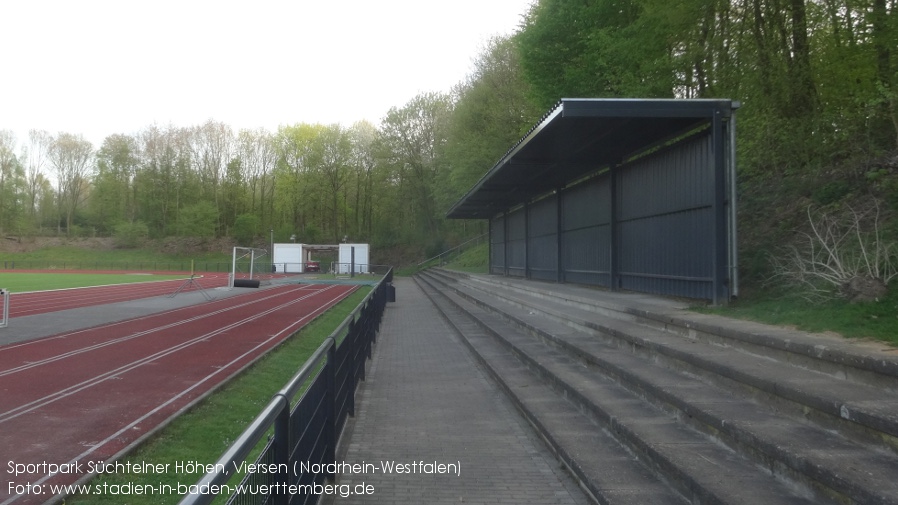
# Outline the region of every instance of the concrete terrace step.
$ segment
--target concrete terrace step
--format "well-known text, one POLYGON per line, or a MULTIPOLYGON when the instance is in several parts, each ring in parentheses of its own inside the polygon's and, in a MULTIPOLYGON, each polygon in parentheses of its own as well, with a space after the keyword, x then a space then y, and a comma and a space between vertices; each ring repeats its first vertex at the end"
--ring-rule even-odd
POLYGON ((596 429, 594 424, 532 373, 525 366, 460 310, 442 301, 428 284, 418 284, 441 311, 445 318, 474 352, 475 356, 515 403, 530 423, 538 427, 539 432, 559 458, 565 463, 591 496, 602 503, 623 503, 682 504, 687 503, 682 497, 663 484, 629 452, 604 431, 596 429))
POLYGON ((480 325, 502 340, 557 388, 587 409, 604 408, 593 387, 583 388, 583 362, 593 369, 586 376, 603 375, 624 386, 644 400, 669 413, 709 439, 722 441, 734 450, 782 478, 814 491, 817 497, 834 497, 841 501, 868 503, 896 503, 898 488, 892 481, 898 470, 896 455, 883 447, 894 447, 896 408, 895 396, 880 389, 792 366, 786 366, 762 357, 652 329, 619 319, 599 318, 585 310, 553 301, 550 296, 527 297, 524 290, 506 290, 500 286, 490 291, 461 281, 455 276, 440 273, 426 276, 457 305, 477 319, 480 325), (551 344, 551 348, 522 333, 526 332, 551 344), (832 431, 839 430, 851 437, 844 437, 832 431))
MULTIPOLYGON (((674 416, 645 402, 613 381, 595 374, 573 360, 558 353, 541 354, 538 362, 531 360, 516 346, 509 353, 509 341, 495 336, 498 319, 453 294, 442 291, 420 279, 425 291, 464 337, 540 433, 601 503, 674 503, 789 504, 812 503, 809 491, 796 490, 773 477, 770 473, 677 420, 674 416), (606 477, 612 462, 616 479, 612 483, 595 480, 606 477), (637 489, 652 493, 652 498, 619 491, 637 489), (564 369, 563 378, 551 374, 555 364, 564 369), (486 320, 493 325, 492 331, 483 325, 486 320), (597 437, 602 443, 594 444, 589 437, 597 437), (577 384, 565 390, 564 382, 577 384)), ((504 337, 511 334, 506 327, 504 337)))
POLYGON ((689 311, 689 303, 637 293, 614 293, 599 289, 575 285, 533 282, 522 279, 471 274, 443 269, 430 269, 427 273, 491 292, 504 291, 523 295, 527 298, 563 303, 567 307, 584 309, 592 314, 633 321, 692 339, 732 347, 856 382, 861 382, 898 393, 898 349, 877 343, 860 343, 835 336, 814 334, 748 321, 737 320, 689 311))
MULTIPOLYGON (((869 381, 852 381, 849 377, 872 375, 859 371, 835 381, 831 375, 816 371, 819 367, 805 366, 807 360, 792 359, 785 362, 775 359, 781 355, 775 350, 772 356, 759 353, 755 346, 748 349, 715 341, 675 338, 683 335, 631 324, 639 319, 628 321, 610 317, 602 317, 577 305, 572 307, 547 297, 528 297, 520 291, 508 291, 500 287, 487 289, 483 281, 469 285, 463 281, 456 283, 443 275, 449 286, 473 302, 501 312, 518 326, 568 348, 573 353, 585 353, 583 346, 598 345, 589 335, 596 337, 606 344, 628 349, 632 352, 649 358, 664 366, 698 376, 713 384, 772 405, 861 441, 883 444, 898 453, 898 393, 885 385, 889 376, 883 376, 872 385, 869 381), (555 337, 546 318, 581 332, 564 339, 555 337), (496 304, 511 306, 507 311, 496 304), (524 309, 524 314, 514 308, 524 309)), ((885 355, 879 361, 889 361, 893 357, 885 355)))

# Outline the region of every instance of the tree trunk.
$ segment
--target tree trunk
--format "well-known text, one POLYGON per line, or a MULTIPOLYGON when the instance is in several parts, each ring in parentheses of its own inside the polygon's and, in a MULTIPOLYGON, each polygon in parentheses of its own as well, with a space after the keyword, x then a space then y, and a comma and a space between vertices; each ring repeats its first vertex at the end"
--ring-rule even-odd
POLYGON ((811 73, 810 62, 810 50, 808 37, 805 0, 790 0, 791 21, 792 55, 790 69, 791 77, 790 81, 792 89, 792 104, 793 112, 798 116, 804 116, 813 112, 815 108, 816 92, 811 73))

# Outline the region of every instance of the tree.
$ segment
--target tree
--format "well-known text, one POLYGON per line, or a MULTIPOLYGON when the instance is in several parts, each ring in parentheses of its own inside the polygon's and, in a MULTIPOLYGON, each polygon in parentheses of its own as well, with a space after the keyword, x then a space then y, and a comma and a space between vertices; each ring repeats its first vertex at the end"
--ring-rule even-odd
POLYGON ((29 144, 24 148, 24 152, 22 157, 25 161, 24 208, 32 227, 40 229, 45 219, 49 217, 52 212, 52 208, 55 197, 52 186, 43 172, 46 166, 52 139, 51 135, 47 132, 42 130, 30 130, 29 135, 29 144))
POLYGON ((238 244, 248 245, 253 243, 253 240, 258 236, 261 229, 259 216, 252 214, 240 214, 235 221, 233 231, 234 238, 236 239, 238 244))
POLYGON ((138 140, 140 145, 141 159, 132 185, 136 209, 135 220, 140 220, 147 224, 151 236, 162 237, 177 233, 177 225, 182 207, 201 200, 201 189, 199 177, 193 169, 191 140, 193 129, 170 126, 163 129, 155 125, 139 133, 138 140))
POLYGON ((109 233, 121 222, 133 222, 136 217, 136 209, 132 190, 132 186, 139 162, 139 154, 137 140, 132 136, 117 134, 106 138, 97 154, 97 170, 93 180, 93 190, 90 205, 95 225, 102 233, 109 233))
POLYGON ((639 0, 604 0, 580 2, 565 0, 542 0, 535 3, 526 17, 523 28, 518 37, 521 51, 522 67, 530 84, 534 103, 545 111, 563 97, 622 97, 626 96, 659 97, 672 97, 673 76, 670 70, 670 42, 662 25, 644 24, 643 5, 639 0))
POLYGON ((390 171, 389 183, 394 185, 396 202, 405 208, 398 209, 397 216, 403 216, 406 220, 413 219, 416 227, 409 230, 406 224, 395 223, 403 229, 421 234, 428 239, 436 239, 440 220, 437 215, 434 197, 439 168, 439 155, 445 147, 449 116, 452 110, 452 102, 448 95, 437 93, 424 93, 417 96, 401 108, 392 107, 382 121, 380 142, 381 154, 390 171))
POLYGON ((182 212, 178 224, 178 231, 179 235, 187 237, 195 237, 206 239, 215 237, 219 216, 218 210, 213 203, 206 201, 202 201, 185 207, 182 212))
POLYGON ((263 224, 270 224, 272 220, 274 182, 274 169, 277 162, 277 149, 274 137, 262 128, 258 130, 240 130, 237 139, 237 156, 240 160, 244 171, 249 201, 249 212, 258 215, 263 224))
POLYGON ((374 146, 378 136, 378 131, 372 124, 366 121, 361 121, 354 124, 350 129, 348 133, 350 141, 351 155, 350 164, 352 172, 351 177, 354 184, 352 214, 351 224, 347 226, 347 233, 357 241, 362 237, 372 237, 373 198, 374 186, 374 172, 377 167, 374 146))
POLYGON ((493 38, 476 60, 474 73, 455 90, 458 96, 450 121, 445 153, 446 163, 449 167, 448 178, 438 195, 440 209, 447 209, 483 176, 511 146, 521 139, 543 111, 536 108, 528 99, 530 88, 523 78, 516 41, 511 38, 493 38))
POLYGON ((61 234, 61 224, 64 217, 66 228, 66 234, 70 235, 72 231, 73 218, 77 209, 81 206, 88 187, 88 176, 91 172, 93 157, 93 145, 79 134, 61 133, 52 140, 49 151, 49 159, 55 169, 57 181, 57 209, 58 215, 57 232, 61 234))
MULTIPOLYGON (((219 218, 234 217, 232 212, 228 213, 226 207, 227 202, 222 197, 222 183, 227 175, 228 167, 233 157, 233 147, 234 139, 233 130, 226 124, 210 120, 201 126, 193 129, 190 136, 191 160, 194 165, 194 169, 199 178, 199 198, 213 202, 219 212, 219 218)), ((218 229, 222 229, 225 223, 219 223, 218 229)))
POLYGON ((323 128, 320 132, 318 138, 321 150, 321 162, 318 169, 326 196, 325 205, 328 209, 325 230, 330 231, 330 235, 335 243, 339 242, 342 235, 340 219, 343 210, 343 230, 345 230, 347 197, 345 191, 347 187, 349 165, 352 155, 350 138, 347 132, 337 123, 323 128))
POLYGON ((24 173, 20 163, 15 154, 16 142, 15 136, 12 131, 0 130, 0 233, 7 230, 19 230, 22 211, 22 200, 24 181, 24 173))
POLYGON ((314 180, 316 167, 320 164, 321 151, 317 149, 316 141, 323 126, 304 123, 280 128, 277 135, 278 164, 276 170, 275 184, 277 188, 275 205, 280 214, 280 218, 290 225, 293 233, 305 234, 313 223, 312 215, 320 208, 317 203, 321 191, 317 191, 314 180))

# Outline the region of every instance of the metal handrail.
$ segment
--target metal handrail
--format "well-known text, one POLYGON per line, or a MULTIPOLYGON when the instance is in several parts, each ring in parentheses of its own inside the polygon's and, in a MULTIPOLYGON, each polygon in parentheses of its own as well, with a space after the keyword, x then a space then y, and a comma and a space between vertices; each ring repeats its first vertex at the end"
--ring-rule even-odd
POLYGON ((481 234, 468 240, 435 256, 419 262, 416 266, 420 267, 421 266, 429 262, 439 258, 465 246, 471 242, 482 239, 484 237, 489 235, 488 231, 481 234))
POLYGON ((226 483, 232 477, 240 463, 244 461, 259 441, 266 435, 277 419, 287 407, 287 400, 281 395, 277 394, 272 399, 255 419, 215 463, 214 468, 221 470, 207 473, 195 484, 198 494, 189 494, 179 503, 197 505, 210 503, 217 497, 216 493, 202 491, 215 489, 226 483))

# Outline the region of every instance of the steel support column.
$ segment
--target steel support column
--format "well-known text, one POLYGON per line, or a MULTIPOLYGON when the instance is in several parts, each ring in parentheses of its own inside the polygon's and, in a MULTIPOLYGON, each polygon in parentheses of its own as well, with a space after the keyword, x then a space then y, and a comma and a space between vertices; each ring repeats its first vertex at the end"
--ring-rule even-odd
POLYGON ((715 111, 712 118, 712 143, 714 171, 714 220, 713 261, 713 296, 712 301, 715 306, 727 302, 727 280, 729 244, 727 230, 727 223, 728 219, 726 203, 727 187, 727 169, 723 128, 723 122, 720 111, 715 111))
POLYGON ((531 279, 530 268, 530 254, 529 250, 531 245, 530 242, 530 202, 525 202, 523 207, 524 227, 524 246, 523 250, 524 254, 524 279, 531 279))
POLYGON ((620 262, 619 254, 620 248, 619 240, 620 236, 618 221, 618 201, 619 197, 618 184, 618 164, 614 163, 609 168, 610 230, 610 259, 609 286, 612 291, 617 291, 620 287, 620 278, 619 280, 620 262))
POLYGON ((565 278, 563 272, 563 212, 562 189, 558 188, 556 191, 556 271, 556 282, 561 283, 565 282, 565 278))

